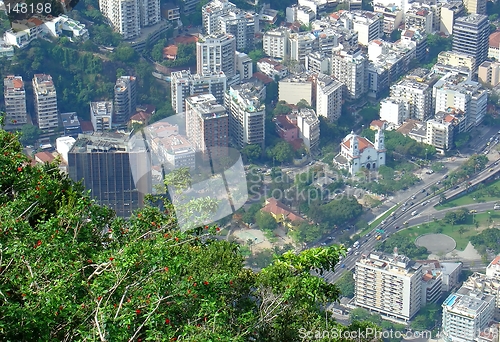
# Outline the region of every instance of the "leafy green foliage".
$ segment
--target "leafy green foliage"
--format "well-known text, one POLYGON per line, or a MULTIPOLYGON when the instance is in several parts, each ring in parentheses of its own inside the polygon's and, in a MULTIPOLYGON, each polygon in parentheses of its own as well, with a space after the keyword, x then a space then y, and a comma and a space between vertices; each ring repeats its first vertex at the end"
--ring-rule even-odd
MULTIPOLYGON (((339 298, 339 288, 310 273, 314 270, 321 272, 332 269, 345 251, 341 246, 311 249, 298 254, 287 252, 277 258, 259 273, 243 267, 243 258, 237 245, 218 238, 218 226, 201 227, 185 232, 178 231, 172 207, 165 198, 163 210, 148 206, 137 212, 128 220, 117 218, 109 208, 99 206, 83 190, 81 184, 75 184, 53 164, 31 166, 15 134, 0 130, 0 334, 3 339, 13 341, 83 341, 87 340, 130 341, 158 340, 167 341, 300 341, 299 332, 334 328, 354 330, 365 323, 342 327, 334 322, 327 322, 320 307, 339 298)), ((180 187, 187 185, 181 171, 180 177, 171 179, 180 187)))
POLYGON ((292 148, 291 144, 287 142, 282 140, 277 143, 272 149, 267 150, 267 154, 269 158, 274 158, 277 162, 284 163, 291 162, 293 158, 294 154, 293 148, 292 148))
POLYGON ((411 323, 411 328, 417 331, 421 331, 430 330, 434 328, 437 323, 441 321, 441 313, 442 309, 439 305, 434 303, 430 303, 421 308, 419 312, 413 319, 411 323))
POLYGON ((445 222, 450 224, 452 225, 465 223, 467 220, 469 213, 468 209, 463 208, 465 209, 460 209, 455 211, 451 211, 446 213, 444 219, 445 222))
POLYGON ((353 298, 354 296, 355 287, 355 283, 352 272, 344 272, 344 273, 340 279, 335 283, 339 289, 342 295, 349 298, 353 298))
MULTIPOLYGON (((163 62, 162 64, 167 67, 172 67, 191 66, 196 64, 196 43, 181 44, 183 43, 177 45, 178 47, 177 56, 175 60, 168 60, 163 62)), ((162 57, 160 60, 163 60, 163 55, 162 57)))
MULTIPOLYGON (((350 311, 350 321, 354 322, 358 321, 371 322, 382 327, 384 331, 405 331, 405 326, 400 324, 393 323, 389 321, 382 320, 381 316, 376 314, 372 314, 368 311, 362 308, 358 308, 350 311)), ((384 338, 385 341, 390 342, 400 342, 400 337, 399 339, 395 338, 384 338)))
POLYGON ((39 137, 41 132, 39 128, 34 125, 26 124, 21 127, 21 135, 19 139, 24 145, 33 145, 37 141, 39 137))
POLYGON ((256 144, 251 144, 253 145, 247 145, 243 148, 241 152, 245 159, 247 163, 252 163, 258 161, 258 160, 261 156, 262 152, 262 148, 261 146, 256 144))
POLYGON ((415 245, 414 241, 411 237, 398 234, 392 235, 385 241, 379 245, 378 250, 386 253, 393 254, 394 248, 398 247, 398 253, 406 256, 412 259, 426 259, 429 253, 425 247, 419 247, 415 245))
POLYGON ((259 211, 259 212, 255 214, 255 221, 258 226, 263 230, 267 230, 272 231, 277 228, 277 223, 270 213, 259 211))
POLYGON ((494 251, 494 253, 500 253, 500 230, 492 228, 493 229, 487 229, 483 230, 480 234, 473 236, 470 241, 475 247, 484 246, 484 249, 489 249, 494 251))

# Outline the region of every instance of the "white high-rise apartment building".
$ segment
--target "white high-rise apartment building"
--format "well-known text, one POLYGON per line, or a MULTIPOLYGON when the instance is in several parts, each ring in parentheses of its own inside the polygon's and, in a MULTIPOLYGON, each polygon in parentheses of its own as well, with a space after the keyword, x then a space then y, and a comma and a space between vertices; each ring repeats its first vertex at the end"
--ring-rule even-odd
POLYGON ((26 93, 22 76, 15 76, 11 75, 4 78, 4 89, 5 111, 6 115, 5 120, 5 124, 10 125, 15 125, 26 124, 27 122, 26 93))
POLYGON ((380 314, 389 318, 406 321, 408 321, 417 313, 421 306, 422 265, 416 263, 403 255, 390 255, 374 252, 368 256, 364 256, 356 263, 355 282, 355 305, 380 314))
POLYGON ((136 77, 132 76, 123 76, 118 78, 115 84, 114 91, 114 103, 113 124, 117 124, 119 125, 127 123, 131 115, 135 114, 136 106, 136 77))
POLYGON ((288 58, 289 54, 289 50, 288 41, 290 33, 289 29, 283 27, 268 31, 263 35, 263 50, 266 55, 278 59, 283 60, 288 58))
POLYGON ((229 116, 229 132, 233 142, 239 147, 242 148, 249 144, 258 144, 264 147, 265 131, 265 105, 264 103, 266 91, 266 87, 262 84, 250 82, 235 86, 231 86, 225 96, 225 107, 227 108, 229 116))
POLYGON ((236 40, 236 48, 240 51, 253 48, 255 33, 259 32, 259 19, 256 13, 247 12, 239 9, 232 3, 226 0, 214 0, 202 6, 202 16, 204 32, 208 35, 223 33, 230 34, 234 36, 236 40))
POLYGON ((299 138, 303 138, 302 139, 308 151, 316 151, 319 145, 320 131, 320 123, 318 117, 313 109, 303 108, 296 114, 297 122, 297 126, 299 130, 299 138))
POLYGON ((188 70, 181 70, 183 71, 171 72, 171 91, 172 107, 176 114, 180 114, 185 112, 185 100, 187 97, 209 93, 213 95, 219 104, 224 104, 224 95, 226 91, 226 86, 227 78, 223 72, 201 74, 193 74, 188 70))
POLYGON ((57 95, 54 84, 50 75, 42 74, 35 74, 32 81, 33 85, 35 113, 35 121, 40 129, 49 129, 58 127, 58 118, 57 95))
POLYGON ((344 85, 340 82, 327 75, 319 74, 317 78, 316 91, 316 112, 318 116, 322 116, 331 121, 337 120, 340 117, 342 108, 342 96, 344 85))
POLYGON ((465 8, 466 8, 468 13, 473 14, 483 14, 483 15, 487 14, 486 8, 487 9, 486 3, 487 5, 487 0, 465 0, 463 1, 465 8))
POLYGON ((491 295, 482 293, 478 291, 472 290, 463 287, 456 293, 450 294, 446 300, 442 304, 443 311, 442 320, 442 334, 444 342, 466 342, 475 341, 479 334, 487 328, 493 319, 495 307, 495 297, 491 295))
POLYGON ((291 33, 289 36, 289 54, 290 60, 297 61, 304 65, 306 56, 314 51, 316 47, 317 43, 317 37, 313 33, 309 32, 302 32, 298 33, 291 33))
POLYGON ((219 34, 215 35, 212 35, 201 38, 199 40, 196 44, 197 62, 197 74, 224 72, 225 75, 229 78, 236 74, 236 64, 235 60, 236 42, 235 38, 231 35, 227 34, 219 34))
POLYGON ((140 16, 140 21, 141 27, 146 27, 154 25, 158 23, 161 19, 160 0, 139 0, 140 16))
POLYGON ((237 11, 237 6, 230 2, 226 0, 214 0, 209 2, 202 7, 202 15, 203 27, 205 34, 217 34, 220 30, 220 18, 228 14, 233 11, 237 11))
POLYGON ((120 33, 124 39, 131 39, 141 35, 141 27, 151 26, 160 22, 160 0, 99 0, 99 8, 104 17, 106 17, 110 25, 114 31, 120 33))
POLYGON ((386 121, 395 125, 400 125, 409 118, 408 111, 408 101, 403 98, 399 98, 389 97, 390 98, 383 99, 380 103, 380 119, 386 121))
POLYGON ((358 40, 359 44, 366 46, 373 40, 382 38, 383 34, 383 16, 381 13, 377 13, 368 11, 352 11, 354 12, 344 14, 350 19, 346 20, 351 24, 349 28, 351 28, 358 33, 358 40))
POLYGON ((405 79, 392 86, 390 90, 390 96, 402 98, 409 102, 408 111, 409 118, 424 121, 432 115, 432 88, 427 83, 418 81, 411 79, 405 79))
POLYGON ((365 74, 367 65, 367 61, 359 48, 358 49, 348 50, 341 50, 334 53, 331 59, 331 75, 346 86, 347 93, 347 97, 351 99, 359 99, 366 92, 365 85, 365 74))
POLYGON ((467 130, 480 124, 486 115, 487 103, 487 93, 478 82, 470 81, 466 76, 455 73, 449 73, 440 79, 433 87, 433 94, 435 101, 435 113, 442 111, 446 112, 450 108, 459 109, 465 113, 467 120, 467 130))

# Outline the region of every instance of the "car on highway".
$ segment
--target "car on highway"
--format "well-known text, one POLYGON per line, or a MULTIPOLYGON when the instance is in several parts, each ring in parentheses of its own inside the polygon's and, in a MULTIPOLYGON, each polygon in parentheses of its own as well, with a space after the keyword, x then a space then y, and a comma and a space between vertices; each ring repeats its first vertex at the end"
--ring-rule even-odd
POLYGON ((399 229, 399 226, 395 226, 395 229, 399 229))
POLYGON ((324 242, 319 245, 323 246, 326 246, 327 244, 324 242))
POLYGON ((499 210, 500 208, 500 204, 495 204, 494 206, 494 210, 499 210))
POLYGON ((469 211, 471 212, 469 213, 477 213, 477 210, 473 209, 469 211))
POLYGON ((493 169, 490 169, 489 172, 493 172, 493 169))
POLYGON ((380 240, 382 237, 383 236, 379 235, 376 237, 376 240, 380 240))
POLYGON ((345 264, 343 264, 342 263, 341 268, 345 268, 345 264))
POLYGON ((406 221, 402 224, 407 225, 408 223, 408 221, 406 221))
POLYGON ((411 214, 412 216, 416 216, 417 215, 417 211, 413 211, 411 214))
POLYGON ((410 198, 414 200, 416 199, 416 196, 414 195, 410 198))

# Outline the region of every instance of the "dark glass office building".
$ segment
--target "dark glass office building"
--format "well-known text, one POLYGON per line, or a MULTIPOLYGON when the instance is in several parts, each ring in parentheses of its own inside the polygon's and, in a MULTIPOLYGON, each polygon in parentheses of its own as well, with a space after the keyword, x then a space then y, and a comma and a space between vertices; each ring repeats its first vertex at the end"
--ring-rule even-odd
POLYGON ((99 204, 108 206, 116 211, 117 215, 123 217, 129 217, 133 211, 143 206, 144 195, 151 191, 151 181, 149 164, 146 151, 136 150, 133 141, 134 137, 129 134, 96 132, 92 134, 80 134, 74 145, 68 153, 68 171, 71 179, 82 182, 86 189, 91 190, 91 196, 97 200, 99 204))

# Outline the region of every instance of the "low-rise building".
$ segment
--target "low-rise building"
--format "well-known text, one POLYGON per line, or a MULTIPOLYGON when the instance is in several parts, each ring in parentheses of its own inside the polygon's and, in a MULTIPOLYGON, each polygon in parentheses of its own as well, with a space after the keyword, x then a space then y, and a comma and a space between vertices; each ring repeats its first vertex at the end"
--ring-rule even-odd
POLYGON ((442 333, 445 341, 451 341, 464 342, 475 341, 481 331, 488 327, 490 323, 493 319, 495 303, 495 296, 489 295, 462 287, 457 293, 450 294, 446 300, 442 304, 443 311, 442 326, 442 333))
POLYGON ((266 200, 266 204, 261 210, 268 213, 272 215, 275 220, 279 223, 292 229, 293 225, 299 224, 305 220, 301 216, 294 212, 289 207, 285 205, 281 202, 272 197, 271 197, 266 200))
POLYGON ((257 63, 257 69, 269 77, 274 80, 277 76, 281 80, 289 75, 288 68, 276 60, 269 58, 261 58, 257 63))
POLYGON ((308 104, 312 105, 313 89, 313 81, 310 75, 306 73, 302 74, 296 75, 291 75, 279 81, 279 101, 284 101, 290 104, 297 104, 301 99, 305 100, 308 104))
POLYGON ((104 131, 111 130, 112 126, 113 108, 113 102, 109 101, 102 101, 98 102, 90 102, 90 113, 91 121, 96 132, 100 132, 104 131))
POLYGON ((64 135, 69 137, 73 137, 76 138, 79 134, 83 133, 81 129, 81 125, 77 115, 76 112, 71 112, 67 113, 61 113, 60 115, 64 131, 64 135))
POLYGON ((396 125, 400 125, 409 118, 409 113, 408 109, 409 105, 409 101, 403 98, 398 98, 390 97, 385 99, 380 102, 380 119, 392 124, 396 125))
POLYGON ((495 62, 485 61, 479 66, 478 71, 478 77, 481 82, 493 87, 497 86, 500 82, 500 62, 495 62))
POLYGON ((492 58, 496 60, 496 61, 500 61, 500 30, 498 30, 490 34, 489 39, 489 41, 488 58, 492 58))
POLYGON ((161 164, 167 164, 172 168, 187 167, 192 169, 196 166, 195 161, 195 150, 191 143, 188 140, 186 136, 180 133, 178 125, 170 123, 163 119, 162 121, 156 122, 146 127, 145 131, 149 144, 161 164))
POLYGON ((348 170, 351 175, 353 175, 362 170, 377 170, 380 166, 385 165, 386 159, 386 152, 384 140, 384 133, 382 130, 378 130, 375 134, 375 141, 371 142, 366 138, 357 135, 352 132, 344 138, 340 145, 340 153, 333 159, 333 163, 339 167, 348 170))

